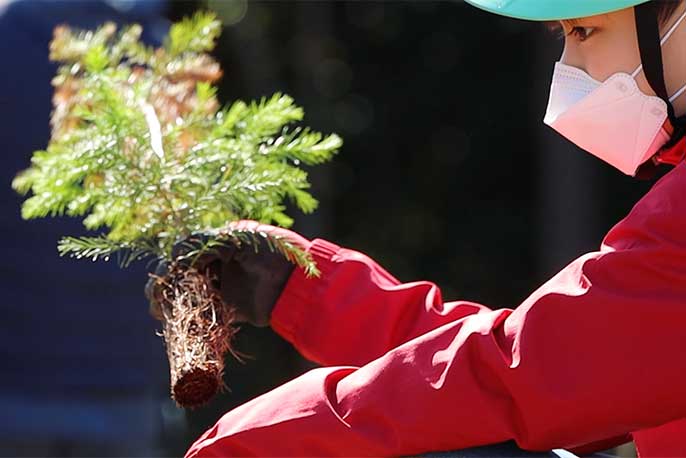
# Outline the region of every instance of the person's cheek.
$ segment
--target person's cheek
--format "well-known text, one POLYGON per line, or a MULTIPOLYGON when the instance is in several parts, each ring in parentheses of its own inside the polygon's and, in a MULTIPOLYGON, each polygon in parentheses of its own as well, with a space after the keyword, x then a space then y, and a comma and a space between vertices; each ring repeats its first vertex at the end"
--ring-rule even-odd
POLYGON ((653 96, 656 95, 656 94, 650 85, 647 81, 642 71, 635 79, 639 88, 641 92, 647 95, 653 96))
POLYGON ((582 70, 586 70, 582 52, 580 50, 578 45, 573 38, 566 37, 563 52, 560 61, 561 63, 582 69, 582 70))

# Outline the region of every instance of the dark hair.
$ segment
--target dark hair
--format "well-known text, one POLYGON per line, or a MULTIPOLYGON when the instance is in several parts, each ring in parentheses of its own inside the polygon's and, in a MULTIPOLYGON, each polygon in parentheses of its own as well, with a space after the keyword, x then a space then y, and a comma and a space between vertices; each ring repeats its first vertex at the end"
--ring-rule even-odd
MULTIPOLYGON (((656 4, 655 6, 660 24, 665 25, 679 6, 683 0, 652 0, 656 4)), ((555 32, 558 32, 562 30, 561 23, 563 22, 572 26, 576 24, 578 20, 572 19, 571 20, 557 21, 549 21, 545 23, 548 29, 555 32)))
POLYGON ((656 7, 659 20, 662 25, 666 24, 671 17, 679 6, 683 0, 653 0, 657 3, 656 7))

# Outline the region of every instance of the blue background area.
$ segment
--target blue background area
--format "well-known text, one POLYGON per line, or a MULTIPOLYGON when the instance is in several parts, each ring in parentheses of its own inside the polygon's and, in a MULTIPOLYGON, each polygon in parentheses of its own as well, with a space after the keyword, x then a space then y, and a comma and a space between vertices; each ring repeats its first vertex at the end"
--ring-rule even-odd
POLYGON ((79 220, 66 218, 24 222, 20 217, 20 205, 23 199, 10 188, 10 182, 17 172, 27 167, 33 150, 44 148, 48 142, 52 89, 50 83, 57 66, 48 60, 48 47, 54 25, 63 23, 80 27, 93 27, 107 20, 118 22, 140 22, 144 27, 147 42, 157 42, 166 30, 167 22, 162 16, 164 3, 156 1, 106 3, 98 1, 21 1, 8 4, 0 14, 0 146, 0 215, 0 237, 4 262, 0 263, 1 292, 0 311, 0 453, 3 440, 122 441, 149 443, 156 439, 160 425, 160 399, 166 396, 168 373, 162 340, 154 334, 159 325, 150 318, 142 291, 146 278, 146 266, 141 263, 126 270, 119 269, 116 263, 97 263, 58 257, 56 243, 62 235, 85 233, 79 220))

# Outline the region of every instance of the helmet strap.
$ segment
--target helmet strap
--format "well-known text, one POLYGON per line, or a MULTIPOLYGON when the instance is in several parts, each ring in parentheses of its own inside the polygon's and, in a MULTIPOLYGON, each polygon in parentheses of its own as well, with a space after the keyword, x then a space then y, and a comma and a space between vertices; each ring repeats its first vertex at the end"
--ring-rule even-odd
POLYGON ((671 147, 686 135, 686 116, 676 117, 673 106, 669 99, 664 79, 664 69, 658 17, 656 9, 657 2, 651 1, 634 6, 635 19, 640 55, 644 73, 649 85, 653 90, 667 105, 669 119, 674 129, 671 139, 665 147, 671 147))

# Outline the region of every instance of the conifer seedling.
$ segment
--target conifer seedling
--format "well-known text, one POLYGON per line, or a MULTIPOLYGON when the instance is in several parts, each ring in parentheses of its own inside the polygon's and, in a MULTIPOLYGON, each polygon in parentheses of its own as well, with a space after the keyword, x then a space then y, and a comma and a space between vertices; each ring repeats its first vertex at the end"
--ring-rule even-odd
POLYGON ((317 267, 308 254, 279 236, 252 230, 231 228, 227 223, 247 219, 288 227, 294 222, 285 212, 288 200, 305 214, 314 211, 318 203, 310 194, 307 174, 299 165, 316 165, 330 160, 343 143, 336 134, 325 135, 299 125, 304 113, 289 96, 280 93, 247 104, 239 100, 221 108, 214 83, 222 76, 218 63, 209 55, 222 26, 211 13, 199 13, 172 26, 162 47, 154 49, 140 42, 141 26, 132 25, 119 30, 110 22, 93 31, 76 31, 63 26, 56 28, 50 47, 50 59, 61 64, 55 77, 50 140, 45 150, 34 152, 30 167, 17 175, 12 184, 16 191, 29 195, 22 207, 22 216, 27 219, 64 215, 82 217, 88 236, 66 236, 58 242, 59 254, 98 261, 116 258, 123 267, 145 258, 169 263, 169 274, 157 279, 165 319, 163 332, 171 369, 172 396, 181 406, 194 406, 207 402, 223 385, 224 354, 231 349, 234 310, 224 305, 207 271, 197 271, 187 257, 200 256, 220 244, 264 246, 277 251, 311 275, 318 275, 317 267), (214 234, 207 242, 186 254, 186 263, 172 257, 173 244, 199 231, 214 234))

